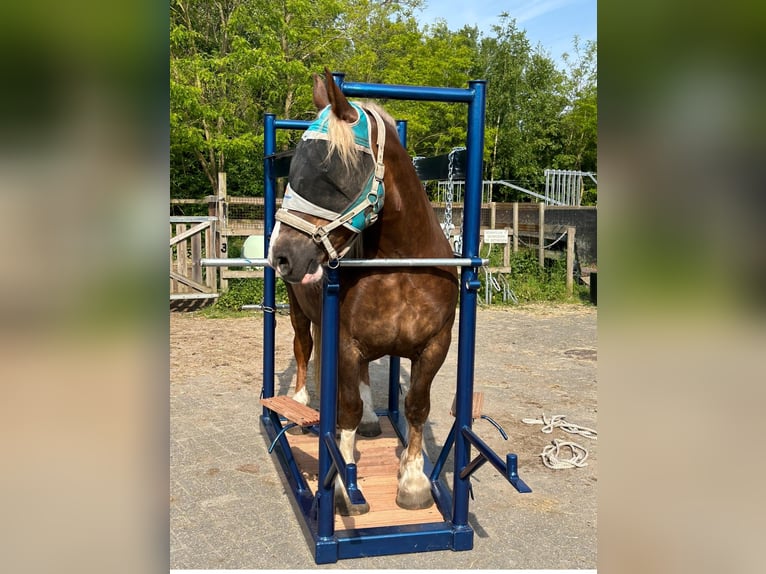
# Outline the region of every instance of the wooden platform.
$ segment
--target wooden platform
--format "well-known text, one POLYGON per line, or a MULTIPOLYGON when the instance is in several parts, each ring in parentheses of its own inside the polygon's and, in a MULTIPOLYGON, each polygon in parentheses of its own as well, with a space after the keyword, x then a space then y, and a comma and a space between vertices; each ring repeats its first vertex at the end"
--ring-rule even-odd
MULTIPOLYGON (((356 448, 359 486, 370 506, 370 512, 359 516, 348 517, 336 515, 334 528, 338 531, 359 528, 431 523, 440 523, 444 520, 436 505, 424 510, 407 510, 399 508, 396 504, 397 476, 400 455, 403 449, 387 416, 380 419, 383 434, 374 438, 357 437, 356 448)), ((318 437, 312 433, 302 435, 286 435, 291 446, 293 455, 312 492, 316 492, 318 467, 318 437)))

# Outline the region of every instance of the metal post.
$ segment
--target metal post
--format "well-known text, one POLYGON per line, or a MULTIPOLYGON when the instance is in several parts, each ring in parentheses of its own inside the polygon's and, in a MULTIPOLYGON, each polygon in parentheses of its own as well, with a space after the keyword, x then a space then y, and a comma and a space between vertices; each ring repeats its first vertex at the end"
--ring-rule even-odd
MULTIPOLYGON (((325 267, 325 279, 323 296, 322 323, 320 416, 320 437, 335 436, 337 413, 337 393, 339 310, 339 270, 325 267)), ((337 562, 337 541, 334 537, 334 483, 326 484, 324 480, 332 466, 332 458, 324 440, 319 440, 317 502, 317 528, 316 561, 320 563, 337 562)))
POLYGON ((341 72, 333 72, 332 75, 334 81, 341 89, 343 92, 343 87, 345 75, 345 73, 341 72))
MULTIPOLYGON (((474 92, 474 96, 468 107, 466 184, 463 220, 463 257, 477 257, 479 245, 481 188, 482 184, 482 159, 484 143, 485 95, 486 81, 473 81, 468 83, 474 92)), ((456 403, 456 429, 470 428, 472 411, 477 291, 480 285, 476 268, 463 267, 461 274, 461 284, 456 403)), ((455 532, 455 549, 470 549, 473 545, 473 532, 468 525, 469 476, 462 480, 459 473, 470 461, 470 444, 459 432, 455 440, 453 503, 452 521, 455 532)))
POLYGON ((397 120, 396 125, 397 123, 397 129, 401 145, 406 149, 407 147, 407 120, 397 120))
MULTIPOLYGON (((263 397, 268 398, 274 396, 275 346, 275 336, 276 322, 274 310, 275 306, 275 290, 276 278, 274 268, 264 267, 264 306, 268 311, 264 314, 263 331, 263 397)), ((276 151, 276 137, 275 114, 266 114, 264 121, 264 202, 265 206, 264 225, 264 250, 268 253, 271 234, 275 224, 276 202, 276 181, 272 156, 276 151)), ((268 410, 264 406, 263 415, 268 417, 268 410)))
POLYGON ((539 229, 538 242, 538 261, 540 269, 544 268, 544 261, 545 253, 544 249, 545 243, 544 229, 545 221, 545 203, 540 202, 538 212, 538 225, 539 229))
MULTIPOLYGON (((401 358, 396 356, 389 356, 389 377, 388 382, 389 386, 388 397, 388 415, 393 424, 398 425, 399 419, 399 406, 400 372, 401 358)), ((397 120, 397 130, 401 144, 406 150, 407 142, 407 124, 406 120, 397 120)))

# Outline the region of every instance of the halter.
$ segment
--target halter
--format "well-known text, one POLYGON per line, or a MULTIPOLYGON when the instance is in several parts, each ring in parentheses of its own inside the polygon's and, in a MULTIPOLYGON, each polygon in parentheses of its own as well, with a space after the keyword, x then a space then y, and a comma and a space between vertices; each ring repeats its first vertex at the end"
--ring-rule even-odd
MULTIPOLYGON (((300 195, 288 184, 281 207, 276 214, 276 220, 307 234, 311 237, 316 244, 320 244, 325 248, 332 263, 343 257, 350 249, 351 241, 338 254, 329 239, 329 233, 342 225, 357 234, 376 221, 384 202, 385 192, 383 182, 385 170, 383 159, 385 140, 385 127, 381 117, 374 109, 368 109, 369 113, 375 118, 377 126, 378 153, 375 159, 376 165, 359 195, 340 213, 323 208, 311 202, 300 195), (313 215, 330 221, 325 226, 314 225, 290 212, 292 211, 313 215)), ((359 119, 352 125, 356 147, 360 150, 374 157, 370 137, 371 127, 362 107, 350 101, 350 105, 358 112, 359 119)), ((329 139, 328 126, 329 116, 332 112, 329 105, 321 112, 316 121, 311 124, 302 137, 303 141, 311 139, 329 139)))

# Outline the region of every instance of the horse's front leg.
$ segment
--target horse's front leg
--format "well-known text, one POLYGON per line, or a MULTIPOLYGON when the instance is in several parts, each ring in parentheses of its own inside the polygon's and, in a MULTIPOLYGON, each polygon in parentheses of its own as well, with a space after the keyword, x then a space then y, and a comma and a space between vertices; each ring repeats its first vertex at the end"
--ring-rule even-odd
MULTIPOLYGON (((345 352, 339 353, 338 372, 338 392, 339 396, 337 421, 340 431, 339 448, 344 460, 347 464, 356 462, 355 451, 356 433, 362 419, 363 411, 363 405, 360 393, 359 379, 361 372, 361 361, 357 352, 345 352)), ((335 502, 336 510, 342 515, 354 515, 363 514, 369 511, 369 504, 357 505, 352 505, 346 493, 339 476, 336 480, 335 489, 335 502)))
POLYGON ((431 493, 431 486, 430 481, 423 471, 424 461, 422 449, 423 441, 423 424, 414 424, 410 421, 408 444, 401 456, 398 477, 398 484, 396 501, 397 505, 404 509, 413 510, 429 508, 434 502, 431 493))
POLYGON ((423 430, 430 411, 430 389, 433 378, 445 359, 451 338, 451 333, 448 329, 432 340, 420 356, 412 362, 410 388, 405 400, 405 414, 408 424, 408 443, 400 458, 399 477, 396 502, 400 507, 410 510, 429 508, 434 502, 431 492, 431 482, 424 472, 423 441, 423 430))

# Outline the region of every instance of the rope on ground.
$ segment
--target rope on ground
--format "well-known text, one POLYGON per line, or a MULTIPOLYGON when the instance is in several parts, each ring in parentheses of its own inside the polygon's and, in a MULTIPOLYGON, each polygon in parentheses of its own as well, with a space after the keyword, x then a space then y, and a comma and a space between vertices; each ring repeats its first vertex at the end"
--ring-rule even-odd
POLYGON ((545 466, 551 469, 562 469, 587 466, 586 460, 588 456, 588 451, 582 446, 572 442, 555 439, 551 444, 545 447, 540 455, 545 466), (564 459, 560 458, 560 453, 562 448, 569 448, 571 455, 569 459, 564 459))
POLYGON ((564 431, 573 434, 578 434, 588 438, 597 439, 597 431, 577 424, 565 421, 566 415, 554 415, 549 419, 543 413, 541 419, 521 419, 524 424, 539 424, 544 425, 540 432, 551 433, 554 428, 559 428, 564 431))

